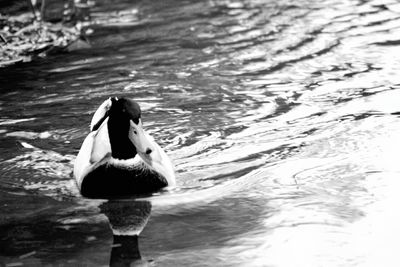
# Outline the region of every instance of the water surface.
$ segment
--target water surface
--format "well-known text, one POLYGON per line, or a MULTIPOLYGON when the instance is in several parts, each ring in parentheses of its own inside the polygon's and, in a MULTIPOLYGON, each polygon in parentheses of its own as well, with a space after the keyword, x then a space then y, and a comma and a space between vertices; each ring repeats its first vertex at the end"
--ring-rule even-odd
POLYGON ((119 258, 109 223, 120 207, 128 219, 117 226, 128 232, 145 227, 138 240, 116 240, 132 247, 132 263, 160 266, 398 266, 397 247, 400 218, 395 205, 400 202, 399 187, 400 71, 400 5, 395 1, 179 1, 120 1, 98 1, 92 12, 93 33, 87 37, 90 48, 52 54, 36 60, 0 69, 0 174, 0 262, 6 264, 77 266, 105 266, 119 258), (165 149, 176 165, 178 187, 141 202, 131 201, 131 205, 85 199, 79 196, 71 175, 73 161, 88 130, 91 116, 99 104, 110 96, 126 96, 134 99, 142 105, 144 127, 165 149), (131 221, 147 221, 147 226, 129 227, 131 221), (139 250, 143 260, 134 260, 139 250))

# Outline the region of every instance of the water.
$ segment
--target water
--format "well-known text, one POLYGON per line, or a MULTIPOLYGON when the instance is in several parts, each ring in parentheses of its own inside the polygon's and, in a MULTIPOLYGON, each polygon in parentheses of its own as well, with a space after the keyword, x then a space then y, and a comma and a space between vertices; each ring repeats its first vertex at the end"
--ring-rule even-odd
POLYGON ((91 18, 97 22, 88 38, 91 48, 53 54, 35 61, 0 69, 0 145, 1 149, 0 220, 0 262, 4 264, 71 266, 104 266, 121 262, 157 266, 398 266, 397 247, 400 218, 395 205, 400 201, 398 176, 400 169, 398 162, 400 118, 400 39, 400 5, 395 1, 145 1, 120 1, 98 1, 91 18), (175 190, 137 201, 108 202, 80 198, 71 176, 73 161, 88 130, 91 115, 102 101, 111 95, 132 97, 142 105, 144 128, 164 147, 176 165, 178 186, 175 190), (110 227, 128 234, 143 230, 139 239, 114 240, 110 227))

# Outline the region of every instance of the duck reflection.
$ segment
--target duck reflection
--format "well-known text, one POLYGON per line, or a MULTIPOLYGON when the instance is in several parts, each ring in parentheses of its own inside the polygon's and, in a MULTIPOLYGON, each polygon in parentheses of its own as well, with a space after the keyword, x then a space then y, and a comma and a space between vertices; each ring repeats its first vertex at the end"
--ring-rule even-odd
POLYGON ((138 237, 146 225, 150 216, 151 210, 151 203, 148 201, 124 200, 110 200, 100 206, 101 212, 105 214, 108 218, 110 227, 113 233, 113 242, 110 260, 110 266, 116 267, 119 266, 148 266, 150 263, 142 258, 139 249, 139 244, 138 237))

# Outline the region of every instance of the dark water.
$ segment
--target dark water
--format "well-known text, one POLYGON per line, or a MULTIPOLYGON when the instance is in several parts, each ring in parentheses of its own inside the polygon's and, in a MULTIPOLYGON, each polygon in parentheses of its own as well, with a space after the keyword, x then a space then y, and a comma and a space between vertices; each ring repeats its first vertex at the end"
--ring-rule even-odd
POLYGON ((50 55, 31 62, 0 69, 0 213, 0 263, 12 266, 78 266, 102 266, 119 263, 156 266, 399 266, 398 249, 400 217, 397 206, 399 202, 400 98, 400 5, 393 1, 168 1, 99 1, 93 11, 93 32, 88 38, 91 48, 50 55), (145 129, 164 147, 176 165, 178 185, 176 189, 142 201, 107 202, 80 198, 71 175, 73 161, 88 130, 91 115, 100 103, 110 95, 131 97, 141 103, 145 129), (142 229, 147 224, 139 238, 113 240, 111 228, 130 234, 142 229))

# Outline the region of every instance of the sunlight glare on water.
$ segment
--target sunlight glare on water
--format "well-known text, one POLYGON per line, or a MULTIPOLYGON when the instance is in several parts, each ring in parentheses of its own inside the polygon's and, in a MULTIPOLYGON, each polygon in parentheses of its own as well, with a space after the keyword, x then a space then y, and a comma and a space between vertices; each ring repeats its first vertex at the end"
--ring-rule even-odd
POLYGON ((398 173, 400 94, 400 7, 396 1, 178 1, 99 1, 92 11, 93 33, 86 37, 91 48, 56 54, 0 69, 1 95, 0 116, 1 162, 0 209, 4 217, 0 219, 0 263, 33 265, 102 266, 120 259, 111 232, 144 228, 140 238, 126 241, 135 253, 140 249, 144 262, 157 266, 396 266, 400 264, 396 252, 400 218, 394 207, 400 201, 398 173), (131 204, 85 199, 79 196, 71 174, 74 159, 87 132, 91 116, 101 102, 110 96, 125 96, 135 99, 142 106, 144 127, 167 152, 176 165, 177 187, 131 204), (141 222, 140 227, 130 226, 136 221, 141 222))

